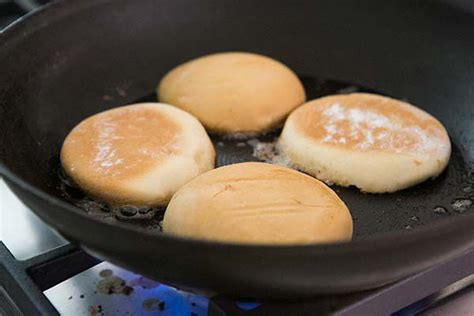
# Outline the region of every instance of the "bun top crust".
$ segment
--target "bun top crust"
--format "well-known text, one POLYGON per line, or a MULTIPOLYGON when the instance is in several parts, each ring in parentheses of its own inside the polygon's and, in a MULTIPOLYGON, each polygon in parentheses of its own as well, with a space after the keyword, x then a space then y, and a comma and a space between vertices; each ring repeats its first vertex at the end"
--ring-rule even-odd
POLYGON ((91 178, 121 182, 138 177, 146 173, 168 158, 174 152, 179 151, 179 146, 181 127, 171 116, 162 110, 163 106, 172 108, 170 106, 147 103, 121 107, 96 114, 84 120, 73 129, 65 139, 61 153, 61 159, 69 174, 74 174, 77 170, 91 178))
POLYGON ((283 121, 290 112, 305 101, 305 91, 297 76, 285 65, 271 58, 257 54, 240 52, 226 52, 213 54, 194 59, 172 69, 162 80, 157 89, 158 96, 160 101, 174 105, 196 116, 208 130, 219 133, 252 133, 261 132, 274 127, 283 121))
POLYGON ((346 206, 332 190, 321 182, 309 176, 291 169, 264 163, 249 162, 230 165, 212 170, 197 177, 180 188, 168 205, 163 223, 164 233, 168 234, 192 238, 241 243, 268 244, 304 244, 316 242, 333 242, 350 240, 352 235, 352 219, 346 206))
POLYGON ((336 95, 324 97, 308 102, 295 110, 288 119, 287 123, 293 124, 297 131, 309 138, 325 145, 359 151, 374 151, 404 154, 425 154, 436 153, 445 154, 450 151, 450 143, 448 135, 442 124, 432 116, 418 108, 407 103, 390 98, 368 93, 355 93, 346 95, 336 95))

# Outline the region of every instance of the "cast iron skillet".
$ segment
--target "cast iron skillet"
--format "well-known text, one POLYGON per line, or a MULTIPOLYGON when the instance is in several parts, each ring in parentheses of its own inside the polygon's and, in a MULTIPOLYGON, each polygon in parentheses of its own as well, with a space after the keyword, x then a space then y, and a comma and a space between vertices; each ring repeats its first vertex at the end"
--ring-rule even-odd
MULTIPOLYGON (((473 207, 462 214, 453 210, 450 203, 456 198, 469 198, 474 156, 474 14, 459 3, 398 1, 229 1, 79 0, 59 2, 31 15, 0 34, 0 133, 1 173, 10 187, 37 215, 67 238, 99 257, 162 281, 182 286, 216 291, 224 294, 251 297, 297 297, 362 290, 389 283, 466 251, 474 245, 474 222, 473 207), (88 214, 65 199, 60 187, 57 155, 66 133, 82 119, 96 112, 134 101, 150 94, 164 73, 181 62, 206 53, 229 50, 252 51, 271 56, 284 62, 302 76, 310 97, 336 91, 347 82, 410 101, 431 113, 445 124, 453 142, 453 153, 449 167, 439 178, 395 194, 365 195, 353 189, 335 188, 350 207, 354 217, 355 240, 347 244, 283 247, 243 246, 164 237, 139 225, 118 220, 110 221, 88 214), (445 206, 447 215, 433 212, 435 206, 445 206)), ((219 145, 215 137, 220 164, 244 160, 251 156, 251 147, 238 147, 232 140, 219 145)))

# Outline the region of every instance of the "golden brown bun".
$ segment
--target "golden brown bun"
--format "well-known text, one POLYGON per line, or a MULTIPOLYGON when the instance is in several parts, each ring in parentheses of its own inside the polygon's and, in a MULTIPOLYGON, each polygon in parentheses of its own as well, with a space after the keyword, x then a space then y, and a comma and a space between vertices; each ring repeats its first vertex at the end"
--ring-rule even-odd
POLYGON ((201 175, 184 185, 173 197, 166 211, 163 223, 164 233, 183 237, 235 243, 262 244, 301 244, 337 242, 350 240, 352 236, 352 219, 348 209, 335 193, 321 182, 309 176, 291 169, 264 163, 248 162, 221 167, 201 175))
POLYGON ((117 108, 96 114, 86 119, 76 126, 65 139, 61 152, 61 161, 64 170, 82 189, 92 196, 113 205, 125 205, 123 204, 154 206, 165 205, 180 186, 196 176, 214 167, 215 152, 211 142, 202 125, 191 115, 170 105, 155 103, 141 103, 117 108))
POLYGON ((378 95, 363 93, 355 93, 347 95, 337 95, 320 98, 306 103, 291 113, 285 124, 279 143, 281 148, 296 167, 326 182, 344 186, 355 185, 363 191, 376 193, 391 192, 403 189, 438 175, 446 166, 449 160, 451 149, 449 137, 442 124, 429 114, 407 103, 378 95))
POLYGON ((235 133, 255 133, 265 131, 274 127, 283 121, 292 110, 305 101, 305 94, 303 86, 296 75, 285 65, 273 59, 253 53, 229 52, 213 54, 192 60, 173 69, 163 78, 158 87, 157 92, 160 101, 174 105, 196 116, 207 129, 213 132, 226 134, 235 133))

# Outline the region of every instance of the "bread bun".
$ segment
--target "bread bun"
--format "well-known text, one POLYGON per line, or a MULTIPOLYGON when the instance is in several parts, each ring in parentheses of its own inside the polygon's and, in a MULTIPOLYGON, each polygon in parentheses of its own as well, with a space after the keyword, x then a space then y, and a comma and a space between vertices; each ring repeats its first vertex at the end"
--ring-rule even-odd
POLYGON ((361 93, 328 96, 308 102, 292 112, 286 122, 279 141, 280 147, 296 167, 328 183, 333 183, 343 186, 355 185, 363 191, 376 193, 391 192, 403 189, 438 175, 446 166, 449 160, 451 149, 449 137, 443 125, 432 116, 418 108, 405 102, 373 94, 361 93))
POLYGON ((173 69, 163 78, 158 87, 157 92, 160 101, 174 105, 196 116, 209 131, 223 134, 242 133, 255 134, 274 128, 284 120, 291 111, 305 101, 305 94, 303 86, 296 75, 285 65, 271 58, 251 53, 233 52, 212 54, 192 60, 173 69))
POLYGON ((192 115, 169 105, 157 103, 143 103, 112 109, 89 117, 76 126, 65 139, 61 152, 61 162, 64 170, 85 192, 94 197, 115 206, 128 204, 140 206, 164 206, 179 187, 196 176, 214 167, 215 152, 211 142, 203 127, 192 115))
POLYGON ((173 197, 166 210, 163 225, 164 233, 182 237, 236 243, 277 245, 282 244, 301 244, 349 241, 352 235, 352 220, 348 209, 335 193, 323 183, 300 172, 284 167, 264 163, 248 162, 221 167, 203 174, 184 185, 173 197))

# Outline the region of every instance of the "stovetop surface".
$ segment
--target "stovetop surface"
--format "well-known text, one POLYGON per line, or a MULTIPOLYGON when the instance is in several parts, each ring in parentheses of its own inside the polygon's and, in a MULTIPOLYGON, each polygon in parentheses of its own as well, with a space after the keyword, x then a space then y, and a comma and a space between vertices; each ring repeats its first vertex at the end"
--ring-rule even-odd
POLYGON ((45 225, 42 221, 21 202, 6 185, 4 181, 0 178, 1 209, 0 238, 16 259, 21 260, 26 260, 64 245, 69 243, 58 234, 45 225))
MULTIPOLYGON (((310 300, 287 302, 238 302, 218 296, 208 297, 183 291, 149 279, 106 262, 101 262, 90 257, 77 249, 43 223, 15 197, 3 180, 0 179, 1 208, 0 213, 1 222, 0 239, 12 254, 10 259, 3 254, 0 246, 0 277, 3 264, 7 268, 16 267, 18 275, 13 275, 13 279, 27 278, 33 280, 22 284, 30 291, 37 290, 44 300, 43 304, 50 305, 48 313, 66 315, 202 315, 290 315, 317 314, 356 315, 380 315, 384 314, 413 315, 436 305, 446 297, 462 290, 467 294, 448 301, 452 305, 448 311, 474 310, 474 249, 460 257, 385 287, 375 290, 338 296, 318 297, 310 300), (73 268, 78 263, 86 268, 73 268)), ((24 302, 10 295, 11 300, 18 311, 24 302)), ((0 316, 2 303, 2 291, 8 293, 8 285, 3 289, 0 283, 0 316)), ((435 315, 442 307, 429 310, 425 313, 435 315)), ((443 304, 442 308, 447 308, 448 304, 443 304)))

